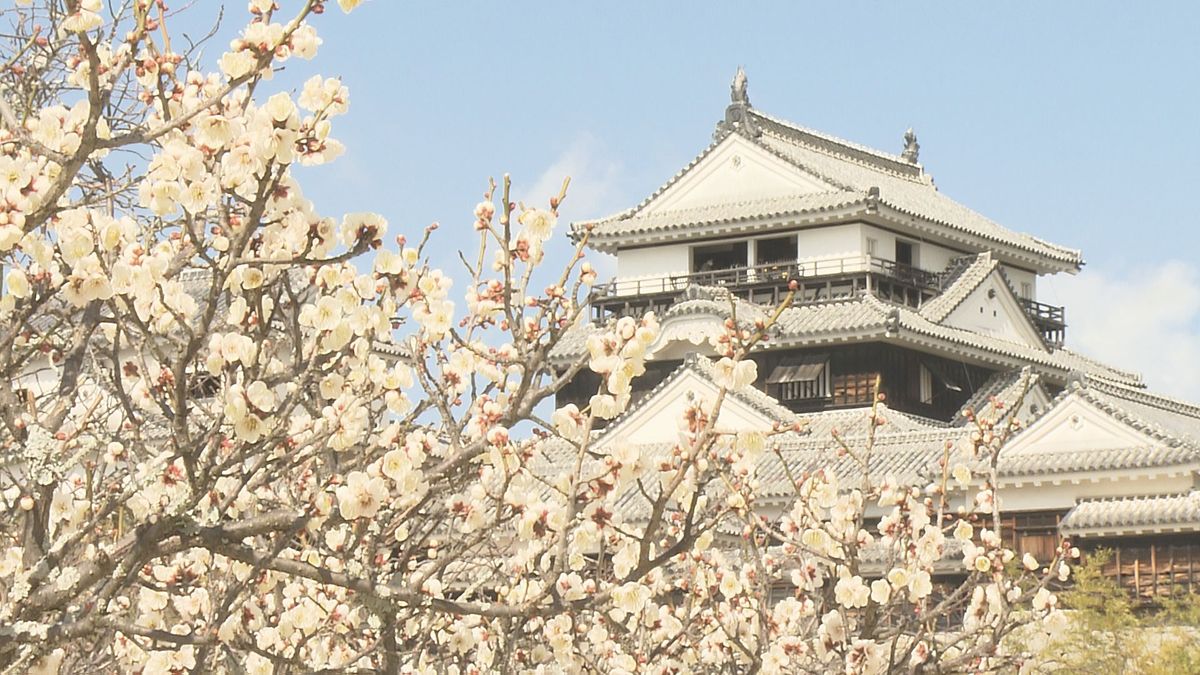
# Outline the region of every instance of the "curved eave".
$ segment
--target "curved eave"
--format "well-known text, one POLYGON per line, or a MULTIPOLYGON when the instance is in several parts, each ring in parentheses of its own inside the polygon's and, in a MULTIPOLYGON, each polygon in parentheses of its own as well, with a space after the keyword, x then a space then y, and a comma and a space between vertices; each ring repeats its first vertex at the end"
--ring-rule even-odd
POLYGON ((1149 535, 1180 534, 1188 534, 1200 532, 1200 520, 1176 523, 1102 526, 1079 528, 1062 528, 1062 535, 1084 539, 1095 537, 1127 537, 1149 535))
MULTIPOLYGON (((918 239, 973 253, 992 251, 1000 262, 1044 274, 1064 272, 1078 273, 1084 264, 1080 251, 1047 249, 1041 250, 957 228, 951 224, 893 207, 882 200, 874 204, 852 192, 845 203, 829 208, 753 214, 743 216, 685 221, 663 225, 649 225, 639 228, 636 224, 637 218, 618 218, 594 223, 587 245, 600 252, 614 254, 621 248, 669 244, 701 237, 710 238, 742 235, 764 230, 801 229, 851 222, 860 222, 910 232, 918 239), (605 233, 604 226, 621 226, 620 232, 605 233)), ((578 222, 571 225, 571 239, 578 241, 587 226, 587 222, 578 222)))
POLYGON ((999 486, 1016 488, 1109 483, 1126 483, 1132 480, 1149 480, 1190 476, 1200 471, 1200 464, 1193 458, 1170 459, 1150 465, 1140 465, 1134 461, 1099 467, 1075 465, 1060 467, 1043 467, 1027 465, 1039 461, 1048 462, 1043 452, 1026 457, 1009 460, 1002 457, 998 478, 999 486), (1024 458, 1027 464, 1017 467, 1004 465, 1024 458))

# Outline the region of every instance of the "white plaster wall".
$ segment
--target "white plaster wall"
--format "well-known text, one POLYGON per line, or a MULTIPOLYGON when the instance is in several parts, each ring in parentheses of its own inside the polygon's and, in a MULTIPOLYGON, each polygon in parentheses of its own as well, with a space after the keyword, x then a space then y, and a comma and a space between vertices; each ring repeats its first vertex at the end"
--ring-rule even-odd
POLYGON ((1000 506, 1003 511, 1020 511, 1062 509, 1071 508, 1081 499, 1182 493, 1192 488, 1194 480, 1190 475, 1172 476, 1136 476, 1127 471, 1119 474, 1110 474, 1107 480, 1094 481, 1089 479, 1076 482, 1065 480, 1057 485, 1045 482, 1039 485, 1029 484, 1018 486, 1001 484, 998 493, 1000 506))
MULTIPOLYGON (((903 240, 916 243, 918 248, 917 265, 920 269, 936 272, 944 270, 951 260, 963 254, 928 242, 911 238, 899 237, 903 240)), ((861 229, 862 240, 861 251, 867 251, 867 238, 876 239, 876 249, 874 257, 881 259, 895 261, 895 244, 897 237, 894 233, 870 225, 862 224, 861 229)))
POLYGON ((622 280, 641 278, 660 277, 671 274, 685 274, 689 272, 690 260, 690 247, 686 244, 669 244, 642 248, 619 249, 617 253, 617 278, 622 280))
POLYGON ((1022 292, 1022 283, 1028 283, 1032 291, 1028 299, 1036 300, 1037 296, 1037 275, 1028 271, 1011 267, 1004 265, 1003 269, 1011 284, 1015 292, 1020 296, 1022 292))
POLYGON ((863 253, 863 242, 860 223, 851 223, 847 224, 802 230, 798 234, 798 257, 801 261, 824 258, 859 256, 863 253))
POLYGON ((994 274, 982 284, 947 317, 945 323, 970 331, 1018 343, 1028 343, 1039 339, 1026 324, 1019 307, 1005 300, 1009 295, 998 275, 994 274), (989 291, 994 292, 994 297, 989 297, 989 291))

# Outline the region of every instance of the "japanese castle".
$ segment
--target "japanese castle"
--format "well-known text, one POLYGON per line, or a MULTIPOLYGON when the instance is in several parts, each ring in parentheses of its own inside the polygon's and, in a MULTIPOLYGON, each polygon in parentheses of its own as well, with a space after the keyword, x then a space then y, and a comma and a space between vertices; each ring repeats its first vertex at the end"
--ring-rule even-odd
MULTIPOLYGON (((781 313, 769 339, 753 352, 759 374, 753 388, 728 395, 718 423, 734 431, 801 424, 804 430, 775 437, 792 474, 824 467, 849 480, 859 469, 836 453, 835 433, 851 446, 865 444, 877 378, 886 397, 874 447, 872 473, 924 485, 948 447, 967 443, 976 417, 1021 418, 1024 427, 1001 449, 999 497, 1010 545, 1048 560, 1063 534, 1082 547, 1115 549, 1109 572, 1144 599, 1200 586, 1200 406, 1150 393, 1139 376, 1066 349, 1066 310, 1038 301, 1039 277, 1082 269, 1081 252, 1009 229, 943 195, 919 161, 919 145, 911 129, 904 136, 900 155, 879 151, 792 124, 752 108, 740 68, 731 88, 731 100, 709 146, 640 204, 610 217, 572 224, 574 238, 587 231, 589 247, 616 256, 616 278, 596 287, 591 299, 592 322, 565 335, 557 354, 564 359, 585 354, 587 337, 610 317, 656 312, 662 327, 628 411, 597 432, 596 445, 622 440, 651 456, 679 442, 675 421, 690 398, 715 395, 710 338, 723 333, 726 320, 752 325, 795 289, 793 304, 781 313)), ((781 511, 791 491, 783 466, 758 472, 765 505, 776 495, 781 511)), ((599 380, 586 370, 559 394, 559 404, 586 404, 599 380)))

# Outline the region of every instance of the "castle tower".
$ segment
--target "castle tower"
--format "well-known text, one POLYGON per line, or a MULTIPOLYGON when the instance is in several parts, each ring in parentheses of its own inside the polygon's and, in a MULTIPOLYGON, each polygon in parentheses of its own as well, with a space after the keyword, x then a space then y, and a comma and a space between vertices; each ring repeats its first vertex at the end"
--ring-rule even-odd
MULTIPOLYGON (((677 435, 665 421, 691 397, 712 392, 710 339, 722 333, 727 319, 749 324, 763 317, 794 289, 793 304, 782 312, 769 340, 751 353, 760 374, 753 388, 729 397, 720 420, 735 429, 801 422, 807 429, 779 441, 780 456, 794 473, 821 467, 850 475, 858 469, 835 457, 831 430, 849 442, 862 441, 877 378, 882 384, 889 424, 877 433, 875 476, 891 474, 919 485, 948 446, 963 443, 973 430, 973 415, 1019 416, 1028 426, 1001 452, 1002 500, 1014 546, 1042 555, 1064 534, 1126 551, 1116 573, 1143 594, 1165 592, 1181 584, 1200 591, 1200 407, 1146 392, 1139 376, 1067 350, 1065 309, 1038 301, 1038 282, 1047 275, 1080 272, 1081 252, 1009 229, 942 194, 920 161, 916 133, 906 131, 900 155, 879 151, 784 121, 751 107, 746 73, 739 68, 731 87, 731 100, 709 146, 639 204, 612 216, 572 224, 572 237, 587 235, 590 248, 616 256, 616 278, 597 286, 590 300, 593 321, 566 334, 556 353, 564 362, 586 352, 586 339, 603 321, 655 311, 662 326, 627 412, 596 433, 599 447, 616 438, 643 445, 650 454, 677 435), (1159 561, 1169 557, 1168 571, 1127 574, 1129 566, 1159 561)), ((559 404, 587 404, 598 382, 585 370, 559 394, 559 404)), ((763 480, 785 475, 780 467, 762 467, 763 480)), ((779 489, 779 510, 787 509, 786 490, 779 489)))

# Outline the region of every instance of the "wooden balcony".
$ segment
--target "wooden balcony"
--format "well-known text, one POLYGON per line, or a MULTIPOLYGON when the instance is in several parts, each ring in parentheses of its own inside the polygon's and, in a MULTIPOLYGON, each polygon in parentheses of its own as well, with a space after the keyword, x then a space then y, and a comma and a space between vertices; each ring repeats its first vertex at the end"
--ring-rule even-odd
POLYGON ((872 293, 882 299, 916 308, 941 292, 943 275, 865 255, 794 262, 789 262, 711 270, 649 278, 619 279, 596 286, 590 298, 595 319, 602 319, 613 314, 633 314, 652 310, 660 313, 676 301, 679 295, 690 286, 722 287, 739 298, 761 304, 777 304, 785 297, 793 280, 798 285, 794 304, 809 304, 854 297, 864 292, 872 293))
POLYGON ((1044 340, 1051 346, 1060 347, 1064 344, 1066 327, 1065 316, 1065 308, 1022 298, 1020 302, 1026 313, 1041 333, 1044 340))

